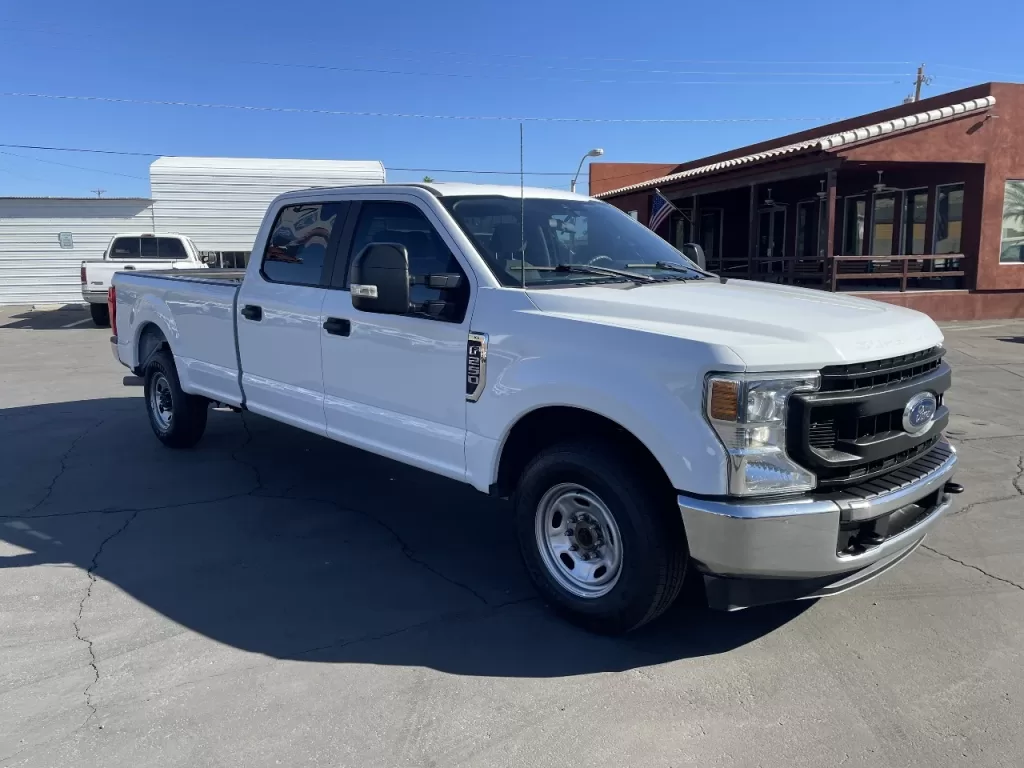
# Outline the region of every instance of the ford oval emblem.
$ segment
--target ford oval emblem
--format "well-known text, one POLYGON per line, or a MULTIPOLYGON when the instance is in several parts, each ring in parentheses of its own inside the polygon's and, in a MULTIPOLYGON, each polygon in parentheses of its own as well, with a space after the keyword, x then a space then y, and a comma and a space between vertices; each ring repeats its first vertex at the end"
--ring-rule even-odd
POLYGON ((912 397, 908 402, 903 412, 902 425, 905 431, 911 434, 918 434, 928 429, 934 418, 937 408, 937 398, 932 392, 922 392, 912 397))

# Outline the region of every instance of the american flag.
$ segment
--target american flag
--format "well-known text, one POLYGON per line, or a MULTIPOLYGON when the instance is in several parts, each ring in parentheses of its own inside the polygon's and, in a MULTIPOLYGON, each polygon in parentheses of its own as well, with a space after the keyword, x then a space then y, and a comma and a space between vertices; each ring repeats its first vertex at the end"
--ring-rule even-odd
POLYGON ((669 216, 675 208, 660 192, 660 190, 656 190, 652 200, 651 213, 649 223, 649 227, 652 231, 656 231, 659 227, 669 216))

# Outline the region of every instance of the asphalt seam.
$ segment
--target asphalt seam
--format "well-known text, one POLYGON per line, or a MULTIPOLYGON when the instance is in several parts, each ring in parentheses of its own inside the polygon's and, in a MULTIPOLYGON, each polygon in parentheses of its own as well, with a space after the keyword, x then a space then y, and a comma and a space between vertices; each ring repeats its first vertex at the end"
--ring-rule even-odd
POLYGON ((73 623, 76 639, 85 644, 90 658, 89 665, 93 674, 93 678, 86 686, 83 691, 85 703, 89 711, 85 721, 81 727, 85 727, 96 714, 98 710, 92 699, 91 693, 94 686, 99 682, 100 676, 94 645, 92 640, 82 634, 81 623, 84 613, 86 604, 90 599, 96 580, 95 572, 98 567, 100 557, 107 544, 125 531, 137 516, 139 512, 133 512, 126 519, 124 523, 101 542, 93 556, 91 563, 87 571, 88 586, 79 604, 77 616, 73 623))
POLYGON ((1017 588, 1019 590, 1024 591, 1024 585, 994 574, 976 565, 966 562, 927 545, 922 544, 921 547, 952 562, 956 563, 962 566, 976 571, 993 580, 1001 582, 1017 588))

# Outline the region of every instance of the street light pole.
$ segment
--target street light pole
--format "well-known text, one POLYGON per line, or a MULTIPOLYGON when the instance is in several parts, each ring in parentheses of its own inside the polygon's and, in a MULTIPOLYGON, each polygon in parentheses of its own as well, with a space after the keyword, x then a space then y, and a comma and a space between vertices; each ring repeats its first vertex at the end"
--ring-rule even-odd
POLYGON ((598 157, 604 155, 604 150, 600 148, 594 148, 587 152, 581 159, 577 171, 570 184, 570 191, 575 193, 577 180, 582 168, 582 166, 588 157, 598 157))

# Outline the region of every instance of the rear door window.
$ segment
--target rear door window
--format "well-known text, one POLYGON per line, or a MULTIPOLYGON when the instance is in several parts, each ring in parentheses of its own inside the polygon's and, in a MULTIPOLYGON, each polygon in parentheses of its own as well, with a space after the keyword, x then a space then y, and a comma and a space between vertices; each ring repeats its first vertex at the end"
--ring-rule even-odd
POLYGON ((320 285, 328 249, 333 243, 332 237, 340 234, 349 204, 345 202, 324 203, 287 206, 280 211, 274 223, 262 260, 261 271, 264 277, 273 282, 312 286, 320 285))

